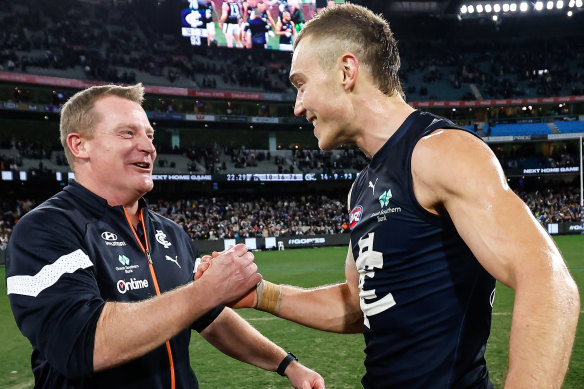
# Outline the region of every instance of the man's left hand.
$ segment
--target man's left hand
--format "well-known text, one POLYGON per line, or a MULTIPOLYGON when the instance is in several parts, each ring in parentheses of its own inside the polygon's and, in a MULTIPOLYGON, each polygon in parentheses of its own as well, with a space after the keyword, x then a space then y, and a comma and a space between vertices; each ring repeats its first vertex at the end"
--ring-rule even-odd
POLYGON ((299 389, 325 389, 325 382, 323 378, 316 372, 310 369, 296 361, 293 361, 286 369, 284 373, 287 377, 294 388, 299 389))

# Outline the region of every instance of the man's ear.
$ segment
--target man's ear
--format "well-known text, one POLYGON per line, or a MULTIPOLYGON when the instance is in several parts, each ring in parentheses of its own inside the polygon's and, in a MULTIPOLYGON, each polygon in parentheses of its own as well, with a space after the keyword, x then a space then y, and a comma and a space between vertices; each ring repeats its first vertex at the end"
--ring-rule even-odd
POLYGON ((88 159, 88 154, 86 148, 86 139, 78 133, 74 132, 67 135, 67 145, 70 150, 74 156, 78 159, 88 159))
POLYGON ((351 90, 355 87, 358 74, 359 70, 359 63, 358 59, 354 55, 350 53, 345 53, 341 58, 341 62, 343 74, 343 86, 345 90, 351 90))

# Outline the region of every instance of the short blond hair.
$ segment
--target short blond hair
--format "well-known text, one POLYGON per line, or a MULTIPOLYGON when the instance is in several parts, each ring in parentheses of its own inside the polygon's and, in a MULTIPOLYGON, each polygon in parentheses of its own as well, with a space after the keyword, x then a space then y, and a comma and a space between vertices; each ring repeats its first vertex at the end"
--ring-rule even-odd
POLYGON ((75 158, 71 151, 67 145, 67 139, 68 135, 75 132, 87 137, 91 137, 95 126, 99 119, 93 110, 96 101, 107 96, 117 96, 137 103, 141 105, 144 99, 144 89, 143 84, 139 83, 131 86, 108 85, 94 86, 78 92, 74 95, 63 105, 60 115, 60 138, 69 165, 74 169, 75 158))
POLYGON ((302 39, 309 39, 320 44, 318 56, 322 67, 326 70, 330 69, 344 51, 348 51, 354 54, 363 66, 367 68, 381 91, 388 96, 398 93, 405 98, 398 74, 401 64, 397 44, 387 20, 362 6, 351 4, 344 4, 336 6, 324 8, 312 19, 305 24, 294 42, 294 50, 302 39))

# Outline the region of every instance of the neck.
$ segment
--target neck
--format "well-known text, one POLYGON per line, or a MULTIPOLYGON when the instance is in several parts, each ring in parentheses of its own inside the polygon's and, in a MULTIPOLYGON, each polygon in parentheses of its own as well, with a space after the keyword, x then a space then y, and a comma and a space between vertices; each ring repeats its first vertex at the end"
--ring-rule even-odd
POLYGON ((138 202, 144 193, 119 193, 123 191, 117 191, 113 188, 102 185, 95 185, 93 180, 89 179, 84 175, 82 170, 76 170, 75 173, 77 182, 93 193, 107 201, 108 205, 113 206, 123 206, 126 210, 134 226, 136 226, 138 222, 138 217, 139 211, 138 206, 138 202))
POLYGON ((128 217, 130 222, 135 229, 137 228, 139 221, 139 214, 138 203, 137 201, 134 205, 130 207, 124 206, 125 211, 128 217))
POLYGON ((406 119, 415 109, 408 105, 397 93, 392 96, 385 95, 377 89, 377 93, 368 93, 363 95, 359 104, 361 108, 358 112, 356 123, 359 123, 356 133, 356 138, 355 143, 368 157, 372 157, 387 141, 398 129, 406 119))

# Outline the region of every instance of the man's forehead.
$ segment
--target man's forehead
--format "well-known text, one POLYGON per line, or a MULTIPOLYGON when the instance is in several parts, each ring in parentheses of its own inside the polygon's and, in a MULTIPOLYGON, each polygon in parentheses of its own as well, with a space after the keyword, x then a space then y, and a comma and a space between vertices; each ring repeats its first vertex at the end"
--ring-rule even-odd
POLYGON ((292 56, 291 67, 291 77, 297 68, 302 67, 306 61, 310 59, 311 55, 310 56, 310 51, 306 40, 302 40, 297 44, 295 48, 292 56))

